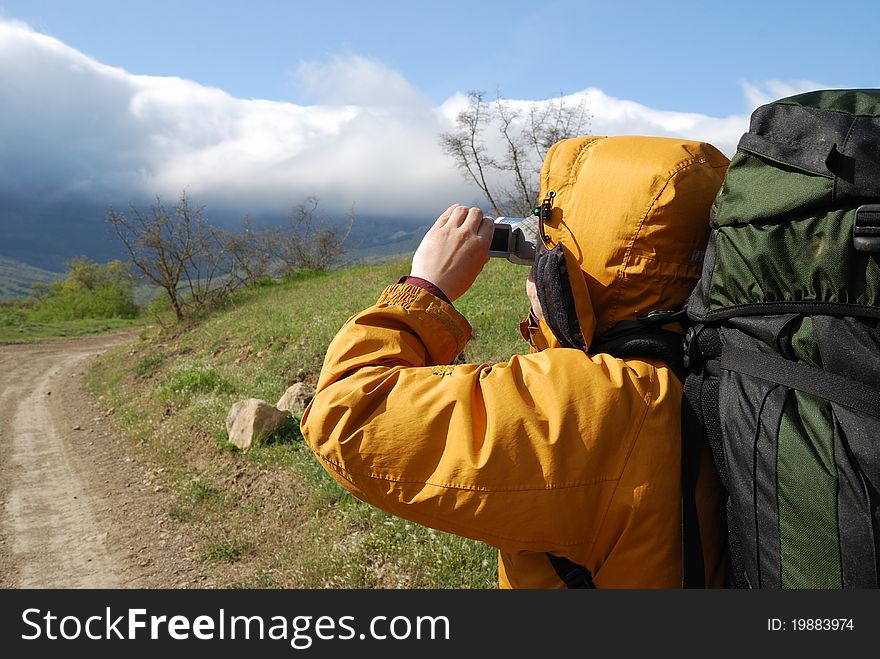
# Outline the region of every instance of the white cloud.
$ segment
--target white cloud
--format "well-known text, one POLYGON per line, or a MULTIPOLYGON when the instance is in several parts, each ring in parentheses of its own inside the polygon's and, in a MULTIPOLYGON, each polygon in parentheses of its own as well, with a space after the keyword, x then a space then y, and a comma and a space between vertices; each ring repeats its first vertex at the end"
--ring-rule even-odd
POLYGON ((734 115, 718 118, 696 113, 657 110, 631 101, 618 99, 607 96, 600 90, 591 88, 584 92, 587 104, 594 116, 592 127, 594 134, 637 134, 687 138, 709 142, 731 157, 741 135, 748 127, 748 117, 744 115, 734 115))
MULTIPOLYGON (((172 199, 184 188, 200 203, 253 213, 288 209, 308 195, 318 195, 325 210, 346 210, 355 203, 359 213, 410 216, 423 222, 455 201, 468 203, 479 198, 439 147, 438 133, 450 129, 467 98, 458 93, 436 109, 398 73, 375 60, 354 55, 336 57, 325 63, 306 62, 295 70, 300 86, 320 104, 307 105, 235 98, 223 91, 179 78, 136 75, 100 63, 18 22, 0 21, 0 194, 18 193, 51 200, 72 193, 90 195, 101 203, 125 204, 129 199, 158 194, 172 199)), ((717 118, 695 113, 660 111, 589 88, 568 98, 572 103, 583 99, 592 118, 589 131, 595 134, 642 134, 679 136, 710 141, 731 156, 748 123, 747 114, 717 118)), ((768 93, 777 96, 786 83, 800 88, 803 84, 772 81, 761 87, 743 84, 744 94, 753 106, 768 93)), ((539 102, 513 101, 524 109, 539 102)))
MULTIPOLYGON (((551 101, 556 102, 560 100, 572 108, 582 103, 590 115, 589 132, 595 135, 648 135, 686 138, 710 142, 729 156, 733 154, 741 134, 748 129, 749 115, 734 115, 718 118, 696 113, 657 110, 635 102, 611 97, 595 87, 551 101)), ((447 122, 452 122, 457 114, 466 106, 467 100, 464 95, 459 94, 446 101, 440 109, 447 122)), ((511 107, 526 117, 531 109, 548 101, 510 101, 511 107)))
MULTIPOLYGON (((741 135, 748 129, 749 115, 743 114, 717 118, 697 113, 657 110, 632 101, 619 99, 609 96, 597 88, 589 88, 583 91, 548 101, 505 101, 506 105, 517 115, 520 121, 526 121, 530 112, 549 102, 561 102, 571 108, 577 108, 581 103, 589 115, 588 132, 594 135, 642 135, 674 137, 704 141, 712 144, 729 157, 733 155, 741 135)), ((452 125, 458 113, 467 107, 468 99, 464 94, 457 94, 445 102, 438 110, 447 125, 452 125)), ((490 139, 493 131, 485 131, 490 152, 501 153, 505 147, 496 134, 494 142, 490 139)))
POLYGON ((469 200, 475 195, 441 152, 436 135, 443 129, 435 112, 401 76, 373 60, 355 56, 333 60, 323 69, 314 63, 304 66, 304 76, 327 91, 328 104, 304 106, 271 101, 235 99, 221 90, 178 78, 135 75, 104 65, 20 23, 0 21, 0 188, 52 199, 76 191, 118 203, 136 196, 160 195, 173 198, 185 187, 194 198, 213 206, 221 204, 249 212, 286 210, 309 194, 319 195, 325 209, 349 209, 353 203, 364 213, 413 214, 422 220, 427 209, 446 208, 449 199, 469 200), (338 99, 360 100, 361 104, 330 102, 334 88, 338 99))
POLYGON ((828 89, 829 86, 815 81, 805 80, 786 81, 776 80, 767 80, 760 83, 751 83, 747 81, 741 81, 740 85, 749 105, 752 109, 777 99, 815 90, 828 89))
POLYGON ((333 57, 327 62, 308 61, 302 62, 295 68, 294 81, 297 87, 316 102, 329 105, 353 105, 377 107, 428 107, 428 100, 398 72, 388 67, 376 59, 353 54, 333 57))

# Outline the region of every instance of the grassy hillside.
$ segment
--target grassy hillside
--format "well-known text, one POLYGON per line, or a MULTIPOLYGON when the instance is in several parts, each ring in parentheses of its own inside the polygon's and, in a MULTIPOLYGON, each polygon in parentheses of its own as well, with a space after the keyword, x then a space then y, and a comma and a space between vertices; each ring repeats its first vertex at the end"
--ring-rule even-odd
POLYGON ((120 331, 127 331, 146 324, 145 320, 140 318, 130 319, 88 319, 46 322, 30 322, 25 319, 16 316, 16 310, 0 309, 0 344, 11 343, 30 343, 48 340, 73 338, 103 334, 120 331))
MULTIPOLYGON (((232 403, 252 396, 275 403, 290 384, 299 381, 316 381, 328 343, 347 317, 374 302, 381 290, 407 272, 407 260, 375 266, 364 266, 245 292, 230 307, 193 328, 168 331, 151 330, 134 345, 104 356, 90 373, 90 384, 106 408, 114 407, 117 422, 156 457, 175 502, 166 513, 171 521, 197 538, 199 550, 217 585, 249 587, 434 587, 491 588, 496 586, 496 554, 485 545, 434 531, 392 517, 354 499, 326 475, 300 437, 297 422, 270 443, 243 453, 233 449, 226 440, 225 418, 232 403)), ((468 361, 499 361, 528 350, 516 327, 528 309, 523 284, 527 269, 504 262, 492 261, 473 288, 456 306, 473 322, 475 338, 464 352, 468 361)))
POLYGON ((7 257, 0 256, 0 300, 4 300, 27 297, 33 293, 33 283, 45 283, 63 278, 63 274, 41 269, 7 257))

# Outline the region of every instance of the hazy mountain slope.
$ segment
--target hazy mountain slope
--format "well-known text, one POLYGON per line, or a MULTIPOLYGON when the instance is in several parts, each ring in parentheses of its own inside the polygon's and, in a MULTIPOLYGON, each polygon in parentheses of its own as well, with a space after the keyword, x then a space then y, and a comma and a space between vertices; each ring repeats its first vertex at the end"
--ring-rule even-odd
POLYGON ((11 258, 0 256, 0 300, 31 296, 33 283, 42 282, 47 282, 64 277, 61 273, 54 272, 31 266, 11 258))

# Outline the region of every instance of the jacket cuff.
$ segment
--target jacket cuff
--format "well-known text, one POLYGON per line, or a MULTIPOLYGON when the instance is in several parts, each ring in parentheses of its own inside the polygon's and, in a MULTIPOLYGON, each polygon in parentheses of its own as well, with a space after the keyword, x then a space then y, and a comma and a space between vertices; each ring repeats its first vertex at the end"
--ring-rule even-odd
POLYGON ((397 284, 408 284, 420 287, 435 296, 439 298, 448 304, 452 304, 448 298, 440 288, 431 282, 420 277, 408 276, 403 276, 397 282, 397 284))
POLYGON ((423 312, 441 324, 449 333, 455 342, 456 348, 455 355, 459 355, 471 337, 472 329, 467 320, 450 304, 421 287, 411 284, 405 283, 391 285, 382 292, 376 304, 380 307, 400 307, 410 312, 423 312))

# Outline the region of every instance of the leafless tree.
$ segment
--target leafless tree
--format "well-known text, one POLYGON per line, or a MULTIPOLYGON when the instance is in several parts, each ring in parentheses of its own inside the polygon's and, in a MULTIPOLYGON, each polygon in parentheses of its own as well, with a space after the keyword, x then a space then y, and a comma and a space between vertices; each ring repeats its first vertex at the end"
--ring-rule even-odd
POLYGON ((271 229, 254 227, 249 217, 245 219, 243 228, 240 233, 226 231, 222 232, 218 231, 218 239, 228 257, 229 277, 243 286, 251 285, 272 274, 275 249, 277 238, 276 233, 271 229))
POLYGON ((468 95, 468 106, 456 117, 456 130, 440 134, 440 143, 444 152, 452 157, 463 174, 477 185, 496 215, 524 216, 529 214, 538 202, 540 169, 549 148, 559 140, 586 133, 590 118, 584 101, 569 103, 561 93, 559 98, 533 104, 527 112, 516 108, 514 104, 498 95, 494 101, 487 101, 483 92, 471 91, 468 95))
POLYGON ((216 306, 236 290, 272 274, 280 262, 285 273, 303 269, 322 271, 331 268, 342 255, 355 218, 353 209, 346 215, 347 222, 340 225, 326 221, 318 211, 318 198, 310 197, 295 207, 284 228, 255 228, 247 218, 241 232, 231 232, 211 225, 205 217, 204 207, 194 206, 184 190, 173 208, 168 209, 159 198, 145 212, 132 204, 127 214, 110 209, 106 216, 116 235, 127 251, 133 266, 145 280, 163 290, 178 321, 216 306))
POLYGON ((468 95, 468 107, 459 113, 456 121, 457 131, 442 133, 440 137, 441 146, 446 153, 454 158, 458 166, 466 176, 470 177, 485 196, 495 213, 502 214, 493 196, 487 177, 488 171, 497 167, 496 163, 487 151, 483 135, 487 124, 490 120, 491 110, 485 99, 484 92, 470 91, 468 95))
POLYGON ((319 201, 317 197, 310 196, 294 207, 288 218, 288 225, 277 232, 277 255, 284 264, 285 274, 301 269, 319 271, 325 271, 337 263, 344 253, 346 241, 350 235, 356 216, 353 208, 346 215, 344 223, 339 224, 328 221, 318 210, 319 201))
POLYGON ((209 224, 204 215, 204 208, 191 205, 187 194, 183 191, 174 207, 169 210, 158 197, 145 213, 132 204, 127 214, 110 209, 106 216, 116 235, 128 251, 132 264, 144 279, 164 290, 177 319, 182 320, 188 313, 203 310, 223 299, 242 283, 239 278, 229 276, 233 269, 232 256, 226 248, 227 234, 209 224))

